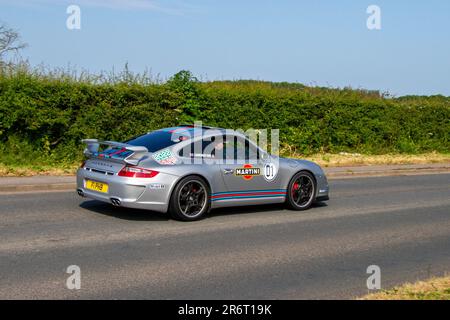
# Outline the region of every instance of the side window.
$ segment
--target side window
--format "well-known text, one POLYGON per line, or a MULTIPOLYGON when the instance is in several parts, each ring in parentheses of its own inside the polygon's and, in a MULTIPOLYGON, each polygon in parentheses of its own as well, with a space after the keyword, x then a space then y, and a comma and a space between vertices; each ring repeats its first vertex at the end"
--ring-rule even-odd
POLYGON ((244 160, 248 159, 247 153, 248 149, 248 145, 247 140, 240 137, 235 137, 235 145, 234 143, 236 159, 240 160, 244 160))
POLYGON ((259 149, 253 146, 248 139, 238 136, 227 136, 224 140, 224 159, 231 160, 239 160, 260 159, 260 154, 259 149))
POLYGON ((214 136, 210 138, 205 138, 204 140, 191 143, 184 147, 178 152, 181 157, 194 158, 200 157, 203 158, 215 158, 215 148, 218 143, 220 139, 216 140, 214 136))
POLYGON ((222 146, 223 152, 223 159, 226 160, 236 160, 237 154, 235 146, 235 136, 224 136, 223 143, 223 148, 222 146))
POLYGON ((188 144, 179 151, 179 155, 182 157, 193 158, 211 158, 229 160, 241 160, 258 159, 260 158, 259 149, 250 144, 249 140, 243 137, 231 135, 229 136, 218 136, 205 139, 201 141, 201 145, 197 145, 200 141, 188 144))

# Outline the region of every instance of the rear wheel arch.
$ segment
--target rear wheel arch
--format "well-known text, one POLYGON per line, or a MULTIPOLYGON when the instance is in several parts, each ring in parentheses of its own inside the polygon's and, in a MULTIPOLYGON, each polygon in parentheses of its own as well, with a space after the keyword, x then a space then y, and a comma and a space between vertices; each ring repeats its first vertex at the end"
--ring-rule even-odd
POLYGON ((170 200, 174 191, 181 181, 187 177, 194 176, 192 177, 197 177, 202 179, 206 182, 210 192, 211 192, 211 185, 208 179, 202 175, 200 174, 195 173, 192 173, 181 176, 176 180, 171 189, 169 196, 169 200, 170 200))
POLYGON ((190 173, 192 174, 187 174, 183 176, 182 176, 178 179, 174 185, 174 187, 172 191, 173 192, 175 188, 180 182, 181 181, 187 177, 197 177, 203 179, 206 183, 209 190, 211 193, 211 185, 208 179, 204 176, 200 174, 196 173, 190 173))
POLYGON ((169 200, 168 213, 170 213, 172 217, 178 220, 191 221, 196 220, 198 218, 193 219, 185 218, 187 217, 182 217, 178 214, 174 214, 174 207, 173 198, 178 196, 175 193, 182 182, 183 182, 189 178, 198 179, 202 181, 207 189, 207 194, 208 196, 206 200, 207 204, 206 205, 207 209, 198 219, 200 219, 211 210, 211 186, 209 180, 201 174, 191 173, 192 174, 187 174, 179 178, 174 184, 172 189, 170 193, 169 200))

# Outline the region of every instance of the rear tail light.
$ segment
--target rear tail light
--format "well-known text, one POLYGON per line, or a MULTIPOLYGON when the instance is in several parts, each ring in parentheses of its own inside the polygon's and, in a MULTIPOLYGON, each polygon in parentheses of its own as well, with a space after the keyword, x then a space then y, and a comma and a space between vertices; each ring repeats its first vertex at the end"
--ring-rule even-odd
POLYGON ((157 171, 145 169, 133 166, 124 166, 118 174, 118 176, 136 178, 151 178, 156 176, 159 172, 157 171))
POLYGON ((86 161, 87 160, 83 160, 80 165, 80 168, 84 168, 86 161))

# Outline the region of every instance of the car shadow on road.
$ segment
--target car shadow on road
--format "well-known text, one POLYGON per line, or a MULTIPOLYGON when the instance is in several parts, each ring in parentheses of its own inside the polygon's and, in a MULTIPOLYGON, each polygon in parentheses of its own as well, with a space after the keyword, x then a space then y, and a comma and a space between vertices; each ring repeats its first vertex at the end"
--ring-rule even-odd
MULTIPOLYGON (((116 207, 110 204, 95 200, 88 200, 81 203, 80 207, 95 213, 120 219, 134 221, 166 221, 171 220, 170 216, 165 213, 156 212, 148 210, 137 209, 121 207, 116 207)), ((271 204, 267 205, 260 205, 236 207, 219 208, 211 210, 205 217, 207 219, 223 216, 240 215, 252 214, 276 211, 289 211, 295 213, 298 211, 288 210, 284 204, 271 204)), ((328 206, 323 202, 318 202, 313 205, 311 209, 328 206)))
MULTIPOLYGON (((274 212, 272 211, 278 212, 282 211, 287 212, 297 213, 299 211, 291 210, 287 209, 285 204, 277 204, 255 205, 250 206, 234 207, 220 208, 212 210, 206 218, 212 218, 220 216, 233 215, 251 214, 269 212, 274 212)), ((323 202, 319 202, 312 205, 311 210, 314 210, 314 208, 325 207, 328 205, 323 202)))
POLYGON ((137 209, 121 207, 116 207, 111 204, 95 200, 88 200, 81 203, 80 207, 95 213, 104 215, 120 219, 134 221, 166 221, 170 218, 167 214, 148 210, 137 209))

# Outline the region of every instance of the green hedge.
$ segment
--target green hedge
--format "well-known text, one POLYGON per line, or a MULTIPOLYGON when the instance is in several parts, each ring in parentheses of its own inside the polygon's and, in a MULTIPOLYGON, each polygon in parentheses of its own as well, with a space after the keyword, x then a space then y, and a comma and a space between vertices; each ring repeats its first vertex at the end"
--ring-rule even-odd
POLYGON ((82 145, 80 141, 83 137, 119 140, 159 128, 202 120, 204 124, 229 128, 279 128, 282 146, 287 146, 299 153, 333 152, 348 151, 374 154, 387 153, 449 152, 450 122, 450 97, 437 96, 427 97, 410 96, 399 98, 386 98, 376 92, 346 89, 311 88, 298 84, 261 82, 257 81, 222 81, 203 83, 196 81, 189 72, 182 71, 165 83, 143 85, 137 82, 122 82, 95 84, 89 81, 78 81, 63 77, 46 77, 24 72, 0 73, 0 162, 6 164, 73 162, 81 158, 82 145))

